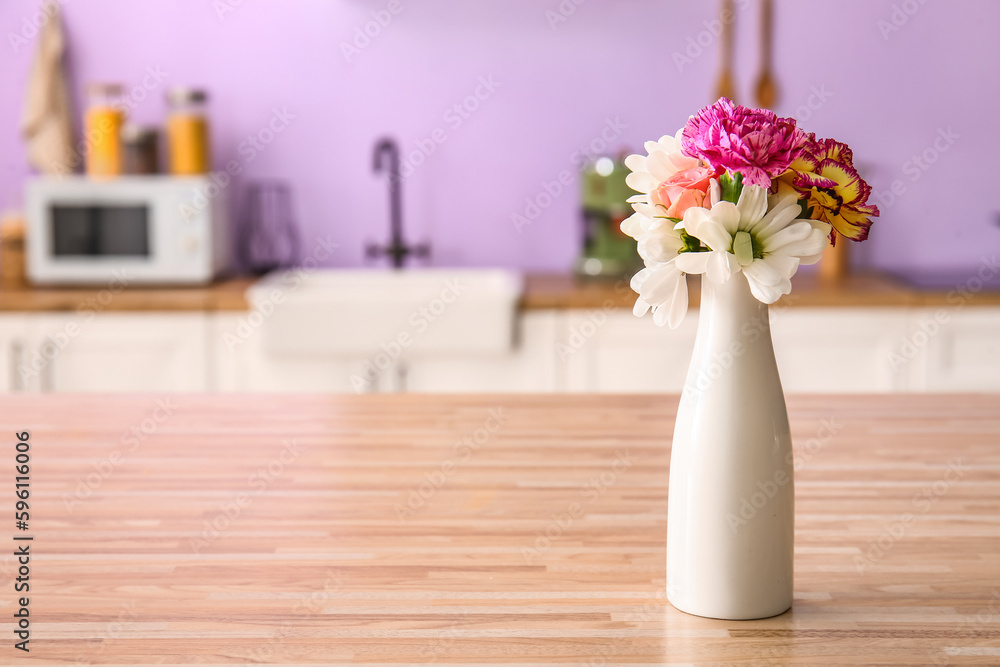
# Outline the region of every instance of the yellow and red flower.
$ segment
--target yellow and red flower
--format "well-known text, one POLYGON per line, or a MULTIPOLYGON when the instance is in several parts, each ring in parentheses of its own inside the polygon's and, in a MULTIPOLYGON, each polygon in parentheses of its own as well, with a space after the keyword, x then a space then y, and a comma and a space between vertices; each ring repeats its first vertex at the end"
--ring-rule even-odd
POLYGON ((872 222, 870 218, 880 215, 877 206, 866 203, 872 191, 870 185, 862 179, 853 164, 853 155, 849 146, 831 139, 817 140, 812 133, 805 147, 782 175, 778 177, 776 188, 771 188, 780 195, 795 191, 812 212, 810 217, 830 223, 833 228, 830 235, 831 243, 835 242, 837 233, 855 241, 862 241, 867 239, 872 222))

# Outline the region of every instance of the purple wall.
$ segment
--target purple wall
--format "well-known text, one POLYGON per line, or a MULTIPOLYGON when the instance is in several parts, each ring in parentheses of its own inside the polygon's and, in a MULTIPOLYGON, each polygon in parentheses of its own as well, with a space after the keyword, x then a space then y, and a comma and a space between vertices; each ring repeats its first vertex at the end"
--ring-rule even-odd
MULTIPOLYGON (((74 93, 88 80, 117 80, 138 86, 148 68, 161 68, 166 80, 135 107, 134 119, 144 123, 158 123, 164 115, 163 90, 170 85, 197 85, 211 90, 215 166, 240 160, 245 172, 228 191, 237 196, 246 177, 280 177, 292 182, 298 218, 306 240, 328 234, 342 247, 332 265, 361 265, 363 244, 387 237, 386 182, 371 172, 372 146, 383 133, 398 136, 407 154, 444 139, 404 183, 404 208, 409 239, 430 238, 440 265, 503 265, 535 270, 566 270, 579 246, 576 185, 547 201, 544 184, 575 168, 581 146, 639 147, 642 141, 676 129, 710 97, 717 64, 715 41, 682 66, 675 62, 714 16, 715 2, 640 1, 507 0, 488 3, 453 0, 287 0, 281 3, 258 0, 63 0, 74 93), (252 161, 239 144, 265 127, 276 107, 296 116, 252 161), (388 5, 402 10, 348 62, 341 47, 388 5), (519 234, 511 219, 539 196, 548 206, 519 234), (482 100, 470 100, 466 119, 450 109, 478 91, 482 100), (574 9, 564 21, 549 25, 560 6, 574 9), (236 5, 220 18, 216 7, 236 5), (494 80, 494 91, 479 82, 494 80)), ((878 192, 902 191, 874 227, 871 240, 859 248, 858 263, 886 268, 958 270, 976 265, 983 253, 1000 248, 991 159, 1000 153, 1000 132, 982 132, 1000 100, 993 70, 999 55, 1000 3, 985 0, 925 3, 920 0, 777 0, 776 59, 782 98, 778 112, 797 116, 809 130, 851 143, 862 169, 878 192), (923 171, 911 159, 925 153, 935 161, 923 171), (950 143, 936 138, 951 129, 950 143)), ((0 83, 6 99, 0 110, 0 209, 20 207, 27 168, 17 126, 33 41, 16 49, 11 40, 37 12, 37 0, 3 0, 0 11, 4 55, 0 83)), ((757 0, 737 0, 738 89, 747 103, 756 73, 757 0)))

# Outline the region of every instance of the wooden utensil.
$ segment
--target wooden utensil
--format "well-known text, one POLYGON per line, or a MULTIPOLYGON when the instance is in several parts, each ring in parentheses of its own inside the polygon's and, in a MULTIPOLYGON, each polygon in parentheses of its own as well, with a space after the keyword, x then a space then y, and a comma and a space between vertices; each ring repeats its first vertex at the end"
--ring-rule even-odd
POLYGON ((827 245, 824 250, 822 260, 819 264, 819 275, 822 280, 828 282, 839 282, 844 280, 850 272, 850 249, 851 241, 842 236, 838 238, 835 246, 827 245))
POLYGON ((761 39, 760 43, 761 53, 761 66, 762 70, 756 86, 756 104, 762 108, 773 109, 777 101, 778 92, 777 85, 772 76, 773 16, 773 7, 772 0, 761 0, 761 21, 760 25, 761 39))
POLYGON ((725 97, 735 101, 735 90, 732 66, 733 52, 733 40, 735 17, 732 0, 723 0, 720 20, 722 25, 720 39, 720 50, 721 68, 719 73, 714 101, 721 97, 725 97))

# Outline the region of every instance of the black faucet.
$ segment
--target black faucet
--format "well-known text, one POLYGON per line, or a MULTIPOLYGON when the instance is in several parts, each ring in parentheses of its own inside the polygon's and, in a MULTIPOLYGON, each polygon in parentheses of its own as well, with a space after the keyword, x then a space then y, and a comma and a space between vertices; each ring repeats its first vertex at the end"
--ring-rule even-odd
POLYGON ((428 244, 407 245, 403 238, 401 200, 401 183, 399 149, 397 144, 392 138, 383 138, 376 145, 374 156, 374 172, 384 171, 383 155, 388 154, 390 161, 389 174, 391 237, 389 244, 384 246, 370 244, 367 248, 367 255, 371 257, 390 256, 394 269, 402 269, 406 256, 426 257, 431 253, 428 244))

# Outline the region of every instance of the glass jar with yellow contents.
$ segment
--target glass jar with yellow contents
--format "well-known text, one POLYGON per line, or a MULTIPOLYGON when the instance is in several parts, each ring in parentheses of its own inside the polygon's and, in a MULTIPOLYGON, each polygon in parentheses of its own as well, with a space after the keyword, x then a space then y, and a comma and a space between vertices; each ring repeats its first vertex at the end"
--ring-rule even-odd
POLYGON ((174 175, 192 175, 208 173, 209 167, 208 125, 206 111, 207 94, 201 90, 186 88, 172 88, 167 94, 170 109, 167 126, 170 173, 174 175))
POLYGON ((87 88, 87 107, 84 122, 86 152, 85 159, 87 175, 94 177, 116 176, 122 173, 122 159, 121 130, 125 116, 122 103, 123 88, 120 84, 102 83, 92 83, 87 88))

